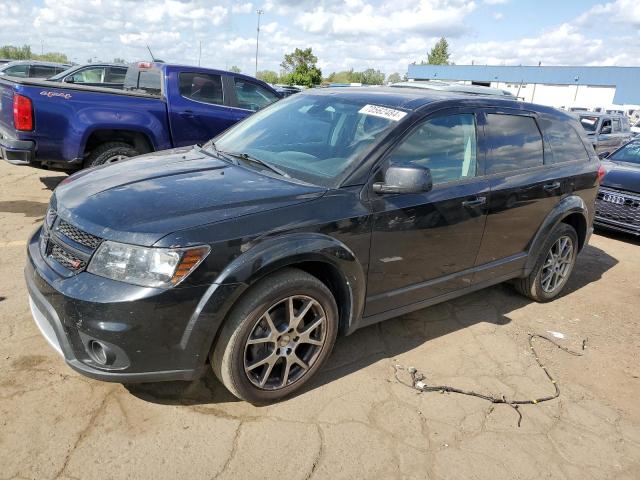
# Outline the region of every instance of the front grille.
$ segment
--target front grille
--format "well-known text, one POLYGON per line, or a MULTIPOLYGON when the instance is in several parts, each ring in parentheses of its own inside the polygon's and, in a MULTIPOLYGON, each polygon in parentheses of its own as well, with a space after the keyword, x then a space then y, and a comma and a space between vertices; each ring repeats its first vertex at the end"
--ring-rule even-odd
POLYGON ((86 262, 79 258, 69 251, 66 250, 56 244, 51 244, 50 251, 48 257, 61 265, 67 269, 72 271, 76 273, 82 271, 86 266, 86 262))
POLYGON ((93 254, 102 241, 101 238, 83 231, 58 217, 54 209, 49 209, 43 228, 40 241, 40 250, 47 263, 59 273, 66 276, 77 274, 86 268, 93 254))
POLYGON ((71 240, 92 250, 94 250, 98 247, 102 240, 103 239, 85 232, 65 221, 61 219, 55 229, 71 240))
POLYGON ((640 227, 640 195, 633 194, 628 192, 607 188, 600 188, 596 202, 596 218, 599 219, 612 221, 634 227, 640 227), (610 198, 614 196, 618 203, 610 201, 606 201, 605 198, 610 198))

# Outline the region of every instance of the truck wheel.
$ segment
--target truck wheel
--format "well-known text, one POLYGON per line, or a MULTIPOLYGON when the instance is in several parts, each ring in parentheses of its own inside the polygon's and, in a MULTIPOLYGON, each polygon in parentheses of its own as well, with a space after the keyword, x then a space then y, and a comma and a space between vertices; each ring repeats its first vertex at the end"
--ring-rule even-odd
POLYGON ((255 404, 265 404, 282 398, 301 388, 322 366, 330 354, 336 339, 338 327, 338 311, 334 297, 326 286, 314 276, 297 269, 286 269, 260 280, 240 301, 232 310, 210 355, 213 371, 229 391, 239 398, 255 404))
POLYGON ((86 167, 93 167, 116 162, 129 157, 140 155, 141 154, 128 144, 121 142, 109 142, 96 147, 87 158, 85 162, 86 167))
POLYGON ((547 240, 540 251, 538 259, 532 271, 528 277, 517 279, 515 285, 517 290, 522 294, 538 302, 548 302, 559 296, 566 284, 571 274, 575 264, 578 251, 578 239, 575 229, 568 224, 560 223, 551 232, 547 240))

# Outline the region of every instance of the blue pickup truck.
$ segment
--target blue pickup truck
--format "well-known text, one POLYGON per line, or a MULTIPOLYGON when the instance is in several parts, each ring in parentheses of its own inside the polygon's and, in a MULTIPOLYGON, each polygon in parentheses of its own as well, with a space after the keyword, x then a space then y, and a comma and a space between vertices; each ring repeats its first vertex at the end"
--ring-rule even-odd
POLYGON ((11 163, 47 168, 73 170, 99 165, 146 153, 205 142, 245 117, 279 99, 279 94, 269 85, 254 78, 230 72, 194 67, 146 62, 142 62, 129 67, 121 90, 75 84, 59 84, 38 80, 3 77, 0 81, 0 157, 11 163))

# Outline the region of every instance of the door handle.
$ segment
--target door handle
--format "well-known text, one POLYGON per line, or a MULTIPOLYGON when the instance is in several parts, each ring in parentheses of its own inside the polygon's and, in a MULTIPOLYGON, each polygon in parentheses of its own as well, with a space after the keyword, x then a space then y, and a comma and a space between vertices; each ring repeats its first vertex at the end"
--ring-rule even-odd
POLYGON ((194 112, 191 110, 186 110, 182 112, 181 111, 179 115, 185 117, 190 118, 194 117, 194 112))
POLYGON ((544 188, 545 191, 551 191, 556 190, 560 188, 560 184, 559 180, 548 184, 545 184, 543 188, 544 188))
POLYGON ((467 200, 462 202, 462 206, 470 208, 480 206, 486 204, 486 197, 482 196, 483 197, 476 197, 475 199, 471 200, 467 200))

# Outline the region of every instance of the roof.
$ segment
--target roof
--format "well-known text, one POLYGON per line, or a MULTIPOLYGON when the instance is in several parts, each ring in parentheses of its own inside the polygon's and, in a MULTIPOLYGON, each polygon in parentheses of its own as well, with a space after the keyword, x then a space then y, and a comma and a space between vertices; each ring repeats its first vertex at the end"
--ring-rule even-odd
POLYGON ((15 65, 28 64, 33 65, 54 66, 52 67, 65 66, 71 66, 71 64, 52 62, 33 60, 15 60, 2 65, 3 68, 15 65))
POLYGON ((414 79, 469 80, 474 81, 568 85, 581 85, 610 86, 616 88, 614 103, 619 104, 640 104, 640 91, 637 87, 640 83, 640 67, 599 67, 577 66, 494 66, 472 65, 409 65, 408 77, 414 79))
POLYGON ((511 97, 515 97, 510 91, 483 86, 471 85, 467 85, 449 82, 444 82, 436 80, 431 80, 429 81, 408 81, 395 83, 389 86, 396 88, 417 88, 456 92, 481 95, 490 95, 511 97))
POLYGON ((329 88, 309 89, 302 94, 325 95, 336 95, 359 102, 409 110, 415 110, 431 103, 452 100, 474 100, 479 101, 484 100, 506 107, 519 108, 530 108, 535 110, 546 111, 550 108, 517 101, 515 97, 480 95, 470 95, 465 93, 417 88, 379 87, 352 87, 348 88, 338 87, 327 87, 329 88))

